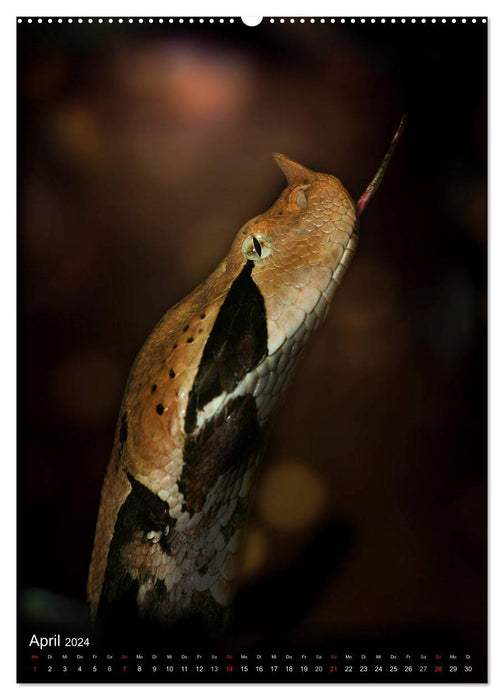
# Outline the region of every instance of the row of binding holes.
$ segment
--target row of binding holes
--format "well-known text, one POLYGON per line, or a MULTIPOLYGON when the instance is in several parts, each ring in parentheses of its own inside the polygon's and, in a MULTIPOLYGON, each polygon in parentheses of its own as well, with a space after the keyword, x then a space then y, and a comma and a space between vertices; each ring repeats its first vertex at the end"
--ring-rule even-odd
MULTIPOLYGON (((185 22, 190 24, 197 23, 203 24, 205 22, 212 24, 217 22, 223 24, 226 20, 231 24, 235 22, 234 18, 221 18, 217 20, 212 18, 201 18, 197 19, 191 18, 179 18, 175 19, 171 18, 167 19, 161 18, 131 18, 127 19, 119 18, 100 18, 96 19, 92 18, 84 19, 80 18, 76 19, 72 18, 59 19, 45 18, 38 18, 35 22, 42 23, 45 21, 48 23, 56 22, 60 24, 65 23, 71 24, 75 22, 79 24, 86 23, 91 24, 95 22, 100 24, 127 23, 132 24, 136 22, 141 24, 146 23, 151 24, 156 23, 163 24, 165 21, 170 24, 177 23, 183 24, 185 22)), ((26 22, 31 23, 35 21, 31 18, 25 20, 18 18, 18 23, 26 22)))
MULTIPOLYGON (((474 24, 478 22, 478 19, 454 18, 449 19, 443 18, 402 18, 399 20, 395 18, 363 18, 359 19, 353 18, 343 18, 339 19, 331 18, 328 20, 324 18, 311 18, 307 20, 303 18, 292 18, 288 19, 280 18, 270 18, 269 21, 272 24, 276 22, 283 23, 324 23, 328 22, 332 24, 338 22, 342 24, 348 22, 352 24, 359 23, 363 24, 368 22, 372 24, 379 22, 383 24, 389 22, 393 24, 397 23, 404 24, 409 23, 414 24, 418 22, 422 24, 439 22, 443 24, 448 22, 455 23, 460 22, 463 24, 470 22, 474 24)), ((125 22, 131 24, 137 22, 141 24, 145 22, 151 24, 156 23, 163 24, 166 20, 169 24, 178 23, 182 24, 186 22, 190 24, 197 23, 202 24, 206 22, 212 24, 216 22, 222 24, 226 22, 234 23, 234 18, 221 18, 217 20, 210 18, 201 18, 197 19, 191 18, 166 19, 162 18, 130 18, 126 20, 122 18, 95 19, 91 18, 85 19, 80 18, 76 19, 70 18, 65 19, 39 18, 35 21, 42 24, 45 20, 48 23, 56 22, 60 24, 65 22, 71 24, 75 22, 79 24, 86 23, 92 24, 95 20, 98 24, 107 23, 111 24, 115 22, 121 24, 125 22)), ((30 24, 35 20, 31 18, 26 19, 18 18, 18 23, 25 21, 30 24)), ((486 23, 486 18, 481 18, 481 23, 486 23)))
MULTIPOLYGON (((404 24, 409 23, 414 24, 418 22, 424 24, 428 22, 435 23, 439 21, 441 23, 448 23, 446 22, 456 23, 459 21, 464 24, 468 22, 477 23, 478 19, 454 18, 449 19, 443 18, 401 18, 400 20, 395 18, 362 18, 358 19, 354 18, 342 18, 338 19, 332 18, 328 20, 324 18, 311 18, 307 20, 303 18, 297 19, 292 18, 288 20, 282 18, 278 19, 272 18, 268 21, 273 24, 277 21, 281 23, 295 23, 296 21, 302 24, 319 22, 322 23, 328 22, 333 24, 337 22, 344 24, 347 22, 354 24, 359 23, 363 24, 367 22, 373 24, 377 22, 384 24, 388 22, 393 24, 398 23, 404 24)), ((486 23, 486 18, 481 18, 481 23, 486 23)))

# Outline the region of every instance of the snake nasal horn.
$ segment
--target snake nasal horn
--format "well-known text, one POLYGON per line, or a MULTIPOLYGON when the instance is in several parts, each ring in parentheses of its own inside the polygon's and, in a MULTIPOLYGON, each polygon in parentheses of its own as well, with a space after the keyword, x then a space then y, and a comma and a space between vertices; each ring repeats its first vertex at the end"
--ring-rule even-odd
POLYGON ((289 185, 296 183, 307 183, 317 174, 313 171, 294 160, 293 160, 281 153, 272 153, 273 157, 285 176, 289 185))

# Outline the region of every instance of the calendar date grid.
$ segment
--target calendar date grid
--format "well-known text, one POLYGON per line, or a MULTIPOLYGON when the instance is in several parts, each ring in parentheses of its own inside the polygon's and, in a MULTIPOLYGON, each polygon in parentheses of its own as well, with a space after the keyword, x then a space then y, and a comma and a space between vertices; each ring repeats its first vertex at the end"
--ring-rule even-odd
POLYGON ((230 681, 291 680, 319 680, 325 682, 375 682, 413 679, 418 677, 443 682, 471 682, 475 671, 474 661, 471 653, 451 653, 337 652, 238 652, 220 653, 204 652, 136 651, 110 652, 52 651, 30 651, 27 665, 32 682, 64 677, 89 681, 107 678, 118 680, 156 680, 160 682, 209 680, 230 681))

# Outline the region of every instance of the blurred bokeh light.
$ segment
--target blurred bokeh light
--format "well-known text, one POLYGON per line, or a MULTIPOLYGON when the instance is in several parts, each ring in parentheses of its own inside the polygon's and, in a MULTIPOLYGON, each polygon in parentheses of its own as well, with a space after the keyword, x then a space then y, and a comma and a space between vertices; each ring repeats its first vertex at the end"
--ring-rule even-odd
POLYGON ((294 531, 309 527, 316 519, 321 517, 325 509, 324 496, 324 485, 320 477, 311 465, 293 461, 279 463, 274 463, 263 478, 258 496, 258 511, 266 523, 272 527, 284 531, 294 531))

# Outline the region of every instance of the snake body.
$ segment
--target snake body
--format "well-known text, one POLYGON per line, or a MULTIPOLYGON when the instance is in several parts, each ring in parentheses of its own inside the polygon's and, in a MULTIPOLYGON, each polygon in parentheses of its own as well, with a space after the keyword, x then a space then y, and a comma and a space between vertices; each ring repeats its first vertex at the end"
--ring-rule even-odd
POLYGON ((228 619, 235 590, 242 539, 270 419, 308 339, 325 316, 331 299, 357 248, 359 209, 337 177, 313 171, 279 153, 273 156, 287 178, 287 185, 271 209, 247 222, 237 234, 226 257, 201 285, 165 314, 146 341, 132 367, 121 406, 111 457, 105 476, 88 581, 88 598, 94 619, 135 616, 164 625, 195 617, 210 627, 222 628, 228 619))

